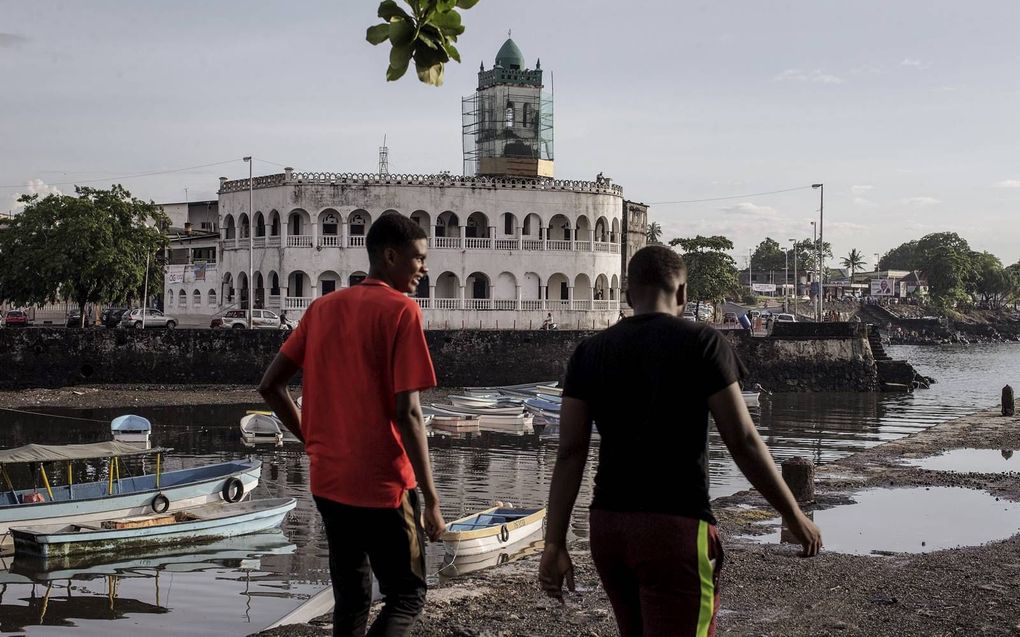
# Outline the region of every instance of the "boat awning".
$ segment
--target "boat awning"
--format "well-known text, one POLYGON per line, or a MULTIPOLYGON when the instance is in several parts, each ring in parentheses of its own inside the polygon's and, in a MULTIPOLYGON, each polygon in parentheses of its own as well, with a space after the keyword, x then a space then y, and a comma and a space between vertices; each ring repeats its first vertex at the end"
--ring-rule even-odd
POLYGON ((99 443, 63 445, 47 445, 31 444, 7 450, 0 450, 0 464, 11 463, 48 462, 89 459, 158 453, 166 450, 162 448, 142 449, 135 445, 111 441, 99 443))

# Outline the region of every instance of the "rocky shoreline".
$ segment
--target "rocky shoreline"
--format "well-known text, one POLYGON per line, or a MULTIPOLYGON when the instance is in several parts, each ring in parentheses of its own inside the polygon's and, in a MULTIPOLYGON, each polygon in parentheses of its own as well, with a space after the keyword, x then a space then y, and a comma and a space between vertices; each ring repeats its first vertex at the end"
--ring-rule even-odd
MULTIPOLYGON (((921 554, 853 555, 825 552, 811 560, 799 558, 795 546, 758 543, 747 537, 764 532, 761 522, 775 516, 756 492, 748 491, 714 502, 727 550, 722 577, 722 608, 718 623, 718 634, 788 636, 853 635, 912 637, 947 635, 1016 635, 1020 630, 1020 543, 1018 535, 998 542, 921 554)), ((616 635, 616 627, 582 539, 572 545, 579 592, 569 595, 564 607, 545 598, 536 586, 537 557, 533 556, 434 589, 417 634, 442 636, 553 635, 616 635)), ((1003 417, 989 411, 954 420, 818 468, 815 504, 808 509, 816 511, 853 501, 854 494, 869 488, 953 486, 984 490, 1003 500, 1020 501, 1020 474, 941 473, 903 465, 901 461, 963 447, 1001 450, 1020 448, 1020 417, 1003 417)), ((284 627, 261 633, 260 637, 329 635, 329 616, 305 625, 284 627)), ((980 519, 960 522, 981 525, 980 519)))

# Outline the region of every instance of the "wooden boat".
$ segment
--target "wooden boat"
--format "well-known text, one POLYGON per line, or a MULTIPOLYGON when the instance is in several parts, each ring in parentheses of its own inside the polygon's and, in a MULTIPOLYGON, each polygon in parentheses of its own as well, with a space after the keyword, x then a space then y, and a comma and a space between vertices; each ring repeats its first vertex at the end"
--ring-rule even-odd
POLYGON ((499 415, 491 416, 487 416, 483 415, 478 417, 478 427, 482 431, 520 435, 534 432, 534 416, 529 413, 522 413, 514 416, 503 416, 499 415))
POLYGON ((447 398, 454 407, 466 407, 481 408, 496 407, 499 403, 499 397, 477 397, 469 396, 451 395, 447 398))
POLYGON ((440 538, 444 545, 444 553, 458 557, 475 555, 502 550, 504 546, 512 545, 530 536, 542 528, 546 513, 546 508, 515 508, 507 506, 496 506, 462 518, 447 524, 446 530, 440 538))
POLYGON ((502 416, 517 416, 523 413, 523 406, 517 405, 517 406, 482 408, 478 407, 465 407, 443 404, 431 404, 429 406, 436 415, 455 415, 502 416))
POLYGON ((494 551, 471 555, 454 555, 446 554, 442 565, 438 571, 438 575, 442 578, 452 578, 464 576, 488 568, 498 566, 519 560, 531 555, 540 554, 544 547, 543 529, 539 527, 532 534, 513 543, 505 545, 494 551))
POLYGON ((756 391, 742 391, 741 394, 744 400, 745 404, 749 407, 756 407, 760 405, 760 392, 756 391))
POLYGON ((164 514, 155 514, 107 520, 97 523, 76 523, 17 527, 11 528, 16 554, 46 558, 85 553, 106 553, 141 547, 208 541, 252 533, 279 527, 287 513, 297 505, 294 498, 275 498, 228 504, 211 504, 164 514))
POLYGON ((16 526, 83 523, 115 518, 143 515, 157 511, 170 512, 212 503, 241 500, 259 483, 262 467, 261 460, 238 460, 167 472, 161 470, 163 448, 141 449, 134 445, 116 442, 58 446, 32 445, 0 451, 0 473, 5 479, 7 491, 0 491, 0 546, 11 544, 9 527, 16 526), (72 462, 89 459, 109 459, 108 480, 55 486, 50 485, 46 472, 46 463, 59 463, 60 470, 72 462), (15 489, 9 480, 5 464, 39 463, 45 487, 44 493, 33 489, 15 489), (123 477, 120 471, 120 458, 144 454, 156 455, 156 473, 123 477))
POLYGON ((150 444, 150 436, 152 427, 150 421, 143 417, 129 414, 114 418, 111 422, 111 432, 113 441, 143 445, 147 449, 150 444))
POLYGON ((269 444, 276 446, 282 446, 284 437, 284 427, 277 417, 271 413, 263 412, 250 412, 240 420, 240 429, 243 442, 250 445, 269 444))
POLYGON ((450 416, 436 417, 426 416, 431 418, 431 426, 433 430, 449 433, 479 433, 479 419, 476 417, 454 417, 450 416))

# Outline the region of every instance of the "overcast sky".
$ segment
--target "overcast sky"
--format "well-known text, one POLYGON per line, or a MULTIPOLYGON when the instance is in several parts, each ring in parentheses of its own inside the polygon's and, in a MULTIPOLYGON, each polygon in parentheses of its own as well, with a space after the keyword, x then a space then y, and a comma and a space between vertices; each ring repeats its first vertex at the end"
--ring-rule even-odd
POLYGON ((548 88, 555 81, 555 168, 557 177, 591 179, 601 171, 623 186, 626 197, 653 204, 650 218, 665 227, 665 237, 724 233, 736 243, 737 261, 767 235, 781 241, 809 236, 819 197, 809 184, 825 182, 825 234, 838 257, 857 247, 867 258, 930 232, 957 231, 976 249, 992 251, 1007 264, 1020 260, 1020 180, 1019 3, 1014 0, 968 3, 947 0, 738 2, 485 0, 464 14, 467 31, 457 43, 465 63, 448 65, 443 88, 428 87, 409 75, 397 83, 384 82, 388 48, 365 43, 364 30, 375 22, 376 0, 334 0, 309 2, 0 0, 0 211, 13 209, 18 192, 73 191, 73 183, 161 171, 225 162, 217 166, 119 180, 137 196, 163 202, 215 197, 218 176, 247 177, 242 155, 256 156, 256 175, 279 172, 285 164, 304 171, 375 172, 378 148, 387 134, 392 172, 462 172, 460 99, 474 90, 479 62, 489 67, 509 28, 531 67, 540 57, 548 88), (696 203, 666 203, 722 197, 734 198, 696 203), (750 194, 804 187, 774 196, 750 194))

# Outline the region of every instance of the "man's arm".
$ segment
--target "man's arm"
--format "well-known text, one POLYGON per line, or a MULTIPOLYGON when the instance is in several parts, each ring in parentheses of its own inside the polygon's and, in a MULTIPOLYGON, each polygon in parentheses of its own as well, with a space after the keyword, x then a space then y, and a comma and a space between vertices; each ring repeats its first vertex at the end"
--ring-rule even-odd
POLYGON ((445 530, 445 522, 440 511, 438 495, 434 483, 430 465, 426 431, 420 403, 419 391, 409 391, 396 394, 396 424, 401 436, 404 447, 413 468, 416 480, 424 496, 424 505, 423 509, 426 535, 435 542, 445 530))
POLYGON ((587 403, 579 399, 564 397, 560 412, 560 435, 558 451, 550 488, 549 506, 544 550, 540 566, 540 583, 549 596, 562 600, 562 586, 565 577, 569 591, 574 591, 574 580, 572 564, 566 546, 566 538, 570 517, 580 486, 588 456, 591 434, 591 418, 587 403))
POLYGON ((708 397, 708 403, 721 436, 740 470, 751 483, 781 515, 790 529, 803 545, 803 555, 809 557, 817 554, 822 545, 820 532, 816 525, 803 514, 789 489, 779 474, 768 450, 755 428, 736 382, 708 397))
POLYGON ((304 444, 304 440, 301 430, 301 420, 300 413, 287 388, 289 382, 300 368, 282 353, 278 353, 264 374, 259 386, 258 391, 268 405, 288 430, 304 444))

